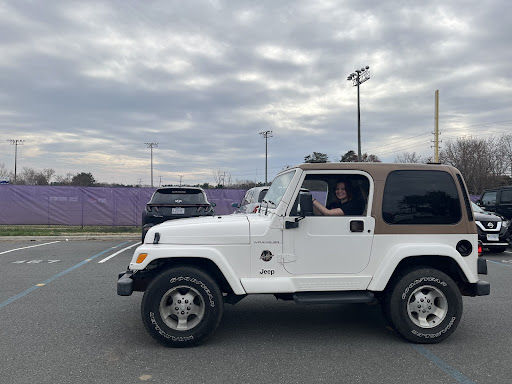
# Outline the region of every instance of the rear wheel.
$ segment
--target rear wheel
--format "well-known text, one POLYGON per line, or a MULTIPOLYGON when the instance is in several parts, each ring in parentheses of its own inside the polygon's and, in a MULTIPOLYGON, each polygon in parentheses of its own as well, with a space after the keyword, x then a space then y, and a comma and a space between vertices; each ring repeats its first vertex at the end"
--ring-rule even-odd
POLYGON ((391 282, 385 294, 384 306, 385 316, 392 326, 403 338, 416 343, 435 343, 443 340, 452 334, 456 328, 462 315, 463 307, 462 299, 459 288, 449 276, 439 270, 426 268, 404 271, 391 282))
POLYGON ((167 271, 155 278, 146 291, 143 298, 141 309, 144 325, 153 338, 162 344, 172 347, 189 347, 201 344, 214 332, 220 322, 223 311, 223 300, 221 292, 214 280, 204 273, 194 268, 183 267, 167 271))

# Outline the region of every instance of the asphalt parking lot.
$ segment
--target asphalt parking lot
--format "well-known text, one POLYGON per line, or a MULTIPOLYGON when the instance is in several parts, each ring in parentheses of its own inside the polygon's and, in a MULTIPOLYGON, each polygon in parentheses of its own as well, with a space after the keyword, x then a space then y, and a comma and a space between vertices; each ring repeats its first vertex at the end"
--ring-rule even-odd
POLYGON ((140 316, 141 292, 128 297, 119 297, 116 293, 117 273, 125 269, 137 244, 136 240, 111 239, 100 241, 75 241, 55 240, 0 242, 0 383, 152 383, 391 383, 510 383, 512 379, 512 298, 512 247, 502 254, 487 253, 489 275, 481 277, 491 282, 491 296, 464 299, 464 314, 458 329, 450 338, 439 344, 423 346, 406 343, 386 326, 378 305, 326 305, 300 306, 292 302, 277 301, 273 296, 258 295, 244 299, 235 306, 227 305, 220 327, 205 345, 189 349, 168 349, 157 344, 144 329, 140 316))

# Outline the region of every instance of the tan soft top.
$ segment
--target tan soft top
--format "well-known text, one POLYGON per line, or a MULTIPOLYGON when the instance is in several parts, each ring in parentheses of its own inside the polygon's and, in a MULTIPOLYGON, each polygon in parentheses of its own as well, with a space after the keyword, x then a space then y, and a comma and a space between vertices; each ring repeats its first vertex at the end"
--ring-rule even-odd
POLYGON ((476 233, 476 227, 473 221, 468 220, 468 212, 464 205, 464 194, 457 179, 458 170, 452 166, 439 164, 415 164, 393 163, 337 162, 335 163, 306 163, 295 166, 284 171, 299 168, 306 171, 316 170, 317 171, 344 171, 342 170, 362 171, 367 173, 373 178, 375 185, 373 204, 371 215, 376 219, 375 234, 405 234, 403 233, 417 234, 421 233, 425 234, 476 233), (399 170, 420 170, 443 171, 452 175, 461 200, 463 218, 459 223, 450 225, 392 225, 385 223, 382 217, 382 200, 384 189, 384 182, 390 172, 399 170))

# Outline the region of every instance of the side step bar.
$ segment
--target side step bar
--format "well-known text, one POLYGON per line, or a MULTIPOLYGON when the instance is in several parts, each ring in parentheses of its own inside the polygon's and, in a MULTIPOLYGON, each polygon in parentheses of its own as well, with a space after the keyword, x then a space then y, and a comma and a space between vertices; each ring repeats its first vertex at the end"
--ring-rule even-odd
POLYGON ((294 301, 299 304, 333 304, 356 303, 370 303, 374 298, 374 294, 369 291, 340 291, 338 292, 298 292, 293 294, 294 301))

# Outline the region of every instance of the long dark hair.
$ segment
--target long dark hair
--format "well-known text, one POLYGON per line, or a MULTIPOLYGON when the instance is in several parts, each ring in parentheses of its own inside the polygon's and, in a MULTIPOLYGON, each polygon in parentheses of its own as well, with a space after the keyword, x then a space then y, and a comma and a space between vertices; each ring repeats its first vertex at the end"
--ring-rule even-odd
MULTIPOLYGON (((347 194, 347 201, 352 200, 353 196, 353 190, 352 186, 350 182, 344 179, 340 179, 336 181, 335 188, 339 183, 343 183, 345 187, 345 190, 347 194)), ((336 193, 333 194, 336 196, 337 199, 336 193)))

